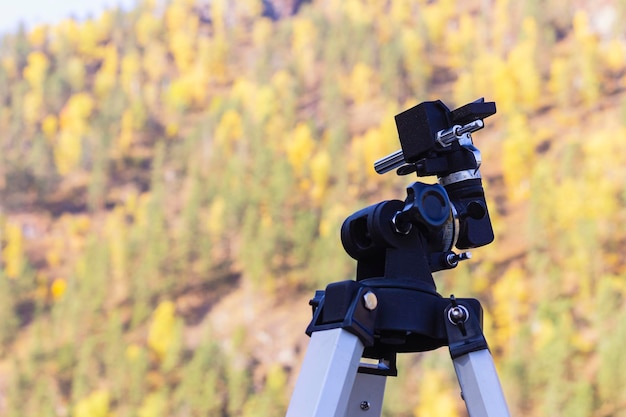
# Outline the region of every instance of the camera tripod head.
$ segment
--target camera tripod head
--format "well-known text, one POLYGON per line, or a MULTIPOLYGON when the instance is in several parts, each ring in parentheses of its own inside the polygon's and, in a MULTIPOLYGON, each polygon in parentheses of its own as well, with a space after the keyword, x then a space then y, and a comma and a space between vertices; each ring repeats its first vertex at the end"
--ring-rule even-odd
POLYGON ((419 176, 437 176, 438 184, 414 183, 407 188, 407 197, 404 202, 397 200, 385 201, 359 211, 346 219, 342 227, 342 242, 348 254, 357 260, 357 280, 376 278, 399 278, 404 279, 430 277, 432 272, 456 267, 459 261, 470 258, 470 252, 454 253, 453 247, 463 250, 486 245, 493 241, 494 235, 486 204, 480 171, 481 153, 474 145, 470 134, 484 127, 483 119, 496 113, 495 103, 480 99, 452 111, 440 101, 424 102, 395 116, 397 128, 402 149, 375 162, 374 168, 380 175, 396 168, 399 175, 415 173, 419 176))

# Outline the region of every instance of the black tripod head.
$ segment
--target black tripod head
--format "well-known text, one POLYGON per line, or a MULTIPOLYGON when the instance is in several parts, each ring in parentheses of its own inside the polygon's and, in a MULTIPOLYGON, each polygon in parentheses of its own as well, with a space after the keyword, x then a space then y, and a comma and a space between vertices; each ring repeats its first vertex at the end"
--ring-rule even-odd
MULTIPOLYGON (((490 244, 494 239, 480 174, 481 154, 473 144, 471 134, 484 126, 483 119, 496 112, 495 103, 481 99, 451 111, 440 101, 424 102, 395 116, 402 149, 376 162, 375 169, 381 174, 396 168, 400 176, 415 172, 419 176, 438 176, 437 184, 413 183, 408 187, 406 200, 387 200, 362 209, 348 217, 342 225, 341 238, 346 252, 357 261, 356 279, 329 284, 325 291, 318 291, 311 302, 315 314, 306 334, 339 327, 358 335, 366 347, 363 356, 394 363, 396 353, 425 351, 448 345, 452 354, 458 355, 487 347, 481 330, 482 310, 476 299, 443 299, 437 292, 432 273, 439 270, 453 268, 461 261, 470 257, 469 252, 454 253, 453 247, 463 250, 490 244)), ((393 375, 396 367, 392 364, 388 370, 363 371, 393 375)))
POLYGON ((494 238, 480 175, 481 156, 470 134, 484 127, 483 119, 496 113, 495 103, 480 99, 452 111, 441 101, 424 102, 395 116, 397 128, 402 149, 375 162, 375 170, 381 174, 397 168, 398 175, 406 175, 414 172, 419 176, 437 176, 438 184, 414 183, 407 188, 406 201, 392 200, 382 202, 358 211, 344 221, 341 232, 342 242, 347 253, 357 261, 357 280, 377 278, 409 280, 417 280, 433 287, 431 272, 457 267, 459 261, 470 258, 470 252, 454 253, 453 247, 463 250, 490 244, 494 238))

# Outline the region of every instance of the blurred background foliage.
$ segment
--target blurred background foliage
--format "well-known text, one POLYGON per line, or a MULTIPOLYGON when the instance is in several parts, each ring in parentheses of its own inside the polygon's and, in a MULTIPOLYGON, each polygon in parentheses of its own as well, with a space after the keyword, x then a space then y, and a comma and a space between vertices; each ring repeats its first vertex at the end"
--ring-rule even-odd
MULTIPOLYGON (((338 232, 343 219, 358 209, 384 199, 404 199, 408 179, 374 174, 373 161, 399 148, 393 115, 422 101, 441 99, 453 108, 482 96, 497 102, 498 112, 473 139, 483 152, 483 174, 497 238, 492 245, 476 250, 474 260, 436 277, 441 292, 479 298, 485 307, 485 328, 513 416, 626 417, 626 370, 622 356, 626 330, 626 265, 624 261, 626 206, 626 136, 624 0, 592 1, 315 0, 310 2, 141 0, 133 10, 112 9, 86 21, 67 20, 17 31, 0 39, 0 416, 195 416, 252 417, 284 414, 307 340, 303 334, 310 312, 306 304, 313 290, 353 276, 354 264, 341 249, 338 232)), ((388 382, 384 416, 466 415, 446 350, 401 357, 399 377, 388 382)))

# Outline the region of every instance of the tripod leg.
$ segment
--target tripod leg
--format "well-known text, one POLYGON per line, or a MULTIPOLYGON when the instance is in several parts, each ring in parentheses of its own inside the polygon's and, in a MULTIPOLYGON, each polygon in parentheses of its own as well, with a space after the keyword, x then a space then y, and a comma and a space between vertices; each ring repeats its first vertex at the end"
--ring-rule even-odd
POLYGON ((382 410, 383 399, 386 380, 386 376, 362 373, 358 372, 356 376, 356 379, 351 392, 345 417, 380 417, 382 410))
POLYGON ((352 391, 364 346, 358 337, 342 328, 313 332, 304 360, 287 412, 287 417, 344 417, 346 410, 349 396, 352 391))
POLYGON ((488 349, 477 350, 453 359, 455 369, 466 405, 470 417, 506 417, 510 416, 508 409, 493 361, 488 349))

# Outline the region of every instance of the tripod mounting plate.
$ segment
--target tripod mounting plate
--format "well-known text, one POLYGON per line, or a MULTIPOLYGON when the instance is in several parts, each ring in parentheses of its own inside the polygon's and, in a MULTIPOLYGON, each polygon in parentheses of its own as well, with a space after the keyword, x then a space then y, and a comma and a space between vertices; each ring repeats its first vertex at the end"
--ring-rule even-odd
POLYGON ((494 102, 485 102, 484 99, 480 99, 452 111, 440 100, 421 103, 395 116, 396 125, 401 145, 404 162, 410 164, 415 163, 421 159, 431 157, 431 154, 449 146, 451 142, 447 140, 442 141, 442 136, 446 136, 446 132, 453 132, 458 139, 460 133, 473 132, 483 127, 483 119, 496 113, 496 107, 494 102), (478 121, 482 123, 473 123, 478 121))
POLYGON ((369 279, 359 282, 350 280, 329 284, 325 291, 318 291, 311 303, 313 307, 313 318, 306 331, 308 336, 317 331, 342 328, 358 336, 365 347, 363 357, 375 359, 392 358, 397 353, 430 351, 443 346, 450 346, 450 339, 465 349, 480 345, 466 342, 464 337, 482 334, 482 308, 476 299, 447 299, 426 287, 420 285, 418 281, 404 280, 369 279), (464 323, 464 330, 460 331, 458 325, 451 323, 448 319, 448 312, 454 305, 460 305, 469 312, 468 317, 473 321, 464 323), (363 295, 372 293, 376 296, 377 304, 375 308, 370 310, 364 301, 363 295))

